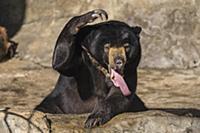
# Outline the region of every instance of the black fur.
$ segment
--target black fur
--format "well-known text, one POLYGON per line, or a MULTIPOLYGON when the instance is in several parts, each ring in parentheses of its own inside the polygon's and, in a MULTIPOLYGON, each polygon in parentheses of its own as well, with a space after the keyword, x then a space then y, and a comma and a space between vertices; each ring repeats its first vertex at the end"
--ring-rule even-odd
POLYGON ((85 123, 85 127, 91 128, 103 124, 119 113, 133 111, 144 111, 146 108, 140 98, 135 94, 137 82, 137 69, 141 56, 141 51, 139 39, 139 35, 141 31, 141 27, 131 27, 125 23, 117 21, 109 21, 92 25, 86 25, 87 23, 92 22, 97 18, 103 16, 107 16, 106 12, 102 10, 94 10, 80 16, 72 18, 66 25, 58 38, 55 48, 53 58, 53 68, 59 72, 60 76, 56 86, 52 93, 48 95, 36 109, 44 112, 55 113, 83 113, 92 112, 85 123), (103 66, 107 68, 107 58, 104 51, 104 44, 109 43, 115 47, 119 47, 127 42, 127 43, 131 44, 131 52, 127 53, 127 62, 124 71, 124 77, 127 84, 132 93, 130 96, 124 96, 119 89, 112 84, 111 80, 105 77, 91 62, 84 50, 82 50, 81 45, 84 45, 90 52, 93 57, 103 66))

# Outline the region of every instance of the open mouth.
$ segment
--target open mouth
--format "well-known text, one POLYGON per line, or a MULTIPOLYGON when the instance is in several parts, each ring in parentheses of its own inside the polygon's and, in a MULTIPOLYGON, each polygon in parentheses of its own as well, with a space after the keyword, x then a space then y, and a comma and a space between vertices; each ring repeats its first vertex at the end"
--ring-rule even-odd
POLYGON ((124 74, 123 69, 121 69, 115 68, 117 69, 113 69, 122 76, 124 76, 124 74))
POLYGON ((124 96, 127 96, 131 94, 131 92, 128 87, 122 75, 116 71, 114 69, 110 68, 110 78, 113 83, 117 88, 118 86, 124 96))
POLYGON ((124 69, 123 68, 119 68, 115 66, 116 67, 113 67, 109 66, 108 69, 109 67, 109 72, 111 75, 111 68, 113 70, 122 76, 124 76, 124 69))

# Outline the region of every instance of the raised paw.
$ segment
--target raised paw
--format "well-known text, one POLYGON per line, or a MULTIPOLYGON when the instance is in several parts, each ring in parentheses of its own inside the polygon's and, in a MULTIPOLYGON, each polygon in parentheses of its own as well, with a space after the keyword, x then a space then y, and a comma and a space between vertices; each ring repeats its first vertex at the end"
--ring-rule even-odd
POLYGON ((97 9, 92 11, 91 10, 91 15, 92 19, 89 21, 92 22, 96 19, 99 18, 101 18, 102 22, 104 19, 104 17, 106 21, 108 19, 108 15, 107 12, 101 9, 97 9))
POLYGON ((78 19, 76 27, 76 32, 81 28, 85 26, 87 23, 91 23, 93 22, 98 18, 100 18, 103 22, 104 18, 106 21, 108 18, 108 14, 106 13, 107 12, 101 9, 97 9, 95 10, 94 10, 80 16, 78 19))
POLYGON ((69 27, 69 30, 71 34, 75 34, 79 32, 78 31, 89 23, 95 22, 94 21, 98 18, 100 18, 103 22, 104 18, 106 20, 108 19, 108 15, 107 12, 101 9, 95 9, 97 10, 93 10, 86 13, 82 15, 78 16, 77 16, 73 18, 68 22, 67 27, 69 27))
POLYGON ((91 128, 102 125, 104 124, 112 118, 112 115, 110 113, 102 112, 98 112, 91 114, 87 119, 85 123, 85 128, 91 128))

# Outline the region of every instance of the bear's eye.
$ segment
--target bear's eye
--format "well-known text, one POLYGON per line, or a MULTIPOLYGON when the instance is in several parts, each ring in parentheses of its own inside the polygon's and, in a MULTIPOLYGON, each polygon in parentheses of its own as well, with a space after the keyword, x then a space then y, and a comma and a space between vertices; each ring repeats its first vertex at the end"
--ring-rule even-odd
POLYGON ((110 44, 105 44, 104 47, 104 52, 107 53, 109 52, 110 44))
POLYGON ((130 44, 129 43, 125 43, 124 46, 124 47, 127 53, 130 49, 130 44))

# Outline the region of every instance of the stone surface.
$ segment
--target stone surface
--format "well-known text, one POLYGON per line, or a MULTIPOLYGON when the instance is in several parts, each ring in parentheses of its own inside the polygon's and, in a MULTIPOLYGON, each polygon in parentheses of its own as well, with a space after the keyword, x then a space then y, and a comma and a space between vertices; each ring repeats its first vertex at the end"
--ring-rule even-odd
MULTIPOLYGON (((199 51, 200 47, 200 40, 199 36, 200 32, 200 4, 199 0, 150 0, 131 0, 127 1, 115 0, 100 0, 102 1, 82 0, 73 1, 67 0, 51 0, 47 1, 39 0, 28 0, 26 3, 26 13, 22 27, 14 39, 20 43, 19 48, 20 55, 23 59, 27 59, 41 64, 45 66, 50 66, 52 53, 57 37, 67 21, 72 17, 86 12, 93 9, 100 8, 105 9, 109 15, 109 19, 117 19, 126 22, 131 25, 139 25, 144 29, 141 36, 142 48, 143 52, 142 61, 140 65, 141 67, 160 68, 190 68, 199 67, 200 63, 200 55, 199 51)), ((22 6, 24 1, 25 0, 21 0, 22 6)), ((19 0, 18 4, 20 7, 20 0, 19 0)))
POLYGON ((77 115, 58 115, 46 114, 39 112, 32 112, 33 108, 49 93, 51 92, 59 75, 50 68, 28 61, 16 58, 7 62, 0 64, 0 132, 7 133, 8 129, 4 119, 6 114, 8 114, 7 121, 11 129, 15 133, 21 133, 29 131, 36 133, 41 131, 49 133, 50 129, 52 133, 69 132, 69 133, 74 132, 120 132, 153 133, 161 133, 165 132, 176 133, 198 133, 200 130, 200 88, 200 69, 192 69, 188 70, 180 69, 139 69, 138 89, 137 92, 150 110, 146 112, 130 113, 124 113, 115 117, 106 124, 98 128, 88 129, 83 128, 84 126, 84 122, 89 114, 77 115), (2 111, 6 108, 12 108, 6 111, 2 111))
POLYGON ((0 112, 0 132, 3 133, 45 133, 49 132, 49 128, 47 122, 48 121, 45 114, 44 114, 40 112, 23 112, 21 111, 19 112, 7 110, 8 111, 2 112, 0 112))
POLYGON ((200 127, 200 118, 194 118, 182 116, 178 116, 163 112, 159 111, 151 111, 140 113, 131 113, 121 114, 115 117, 110 121, 106 124, 97 128, 90 129, 86 129, 83 127, 87 114, 81 115, 58 115, 44 114, 40 112, 28 112, 24 113, 12 111, 8 111, 6 120, 8 124, 7 126, 4 120, 6 113, 0 113, 0 129, 6 133, 9 131, 8 126, 9 125, 10 130, 14 133, 28 133, 26 132, 35 133, 39 133, 43 132, 46 133, 51 131, 53 133, 60 133, 85 132, 100 133, 98 132, 104 133, 123 132, 130 133, 134 132, 135 133, 162 133, 166 132, 175 133, 199 133, 200 127))

